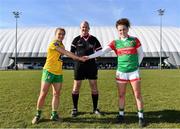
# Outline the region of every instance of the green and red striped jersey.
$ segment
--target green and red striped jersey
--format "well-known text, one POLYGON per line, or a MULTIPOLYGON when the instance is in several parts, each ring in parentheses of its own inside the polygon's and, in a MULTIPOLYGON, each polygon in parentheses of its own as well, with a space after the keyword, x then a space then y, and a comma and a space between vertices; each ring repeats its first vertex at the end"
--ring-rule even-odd
POLYGON ((139 65, 138 60, 138 58, 137 47, 138 49, 141 45, 140 41, 135 37, 132 37, 128 36, 128 38, 124 40, 119 39, 117 40, 113 40, 109 45, 109 47, 113 50, 114 50, 117 55, 118 59, 117 57, 118 62, 117 66, 117 70, 123 72, 132 72, 138 69, 139 65))

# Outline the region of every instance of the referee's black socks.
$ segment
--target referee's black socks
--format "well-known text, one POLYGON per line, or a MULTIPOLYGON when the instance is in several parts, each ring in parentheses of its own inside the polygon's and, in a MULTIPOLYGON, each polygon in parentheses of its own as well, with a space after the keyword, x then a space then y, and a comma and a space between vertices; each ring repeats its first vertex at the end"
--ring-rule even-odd
POLYGON ((73 105, 76 110, 77 108, 79 96, 79 94, 76 94, 72 93, 73 105))
POLYGON ((98 98, 99 94, 92 94, 93 107, 93 110, 96 110, 97 108, 98 102, 98 98))

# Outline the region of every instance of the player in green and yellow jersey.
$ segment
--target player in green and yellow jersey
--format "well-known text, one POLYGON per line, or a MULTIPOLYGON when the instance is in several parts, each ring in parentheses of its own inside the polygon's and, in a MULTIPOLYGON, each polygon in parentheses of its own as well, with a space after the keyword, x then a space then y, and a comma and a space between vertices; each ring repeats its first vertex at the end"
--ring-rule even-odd
POLYGON ((61 59, 62 54, 63 55, 66 55, 70 57, 75 60, 86 61, 81 57, 79 57, 68 51, 66 51, 62 42, 64 38, 65 34, 65 30, 62 28, 57 28, 55 32, 55 39, 49 44, 47 54, 46 62, 44 66, 42 75, 41 84, 41 88, 39 97, 37 103, 37 112, 35 116, 32 121, 32 124, 37 124, 40 120, 41 116, 42 108, 44 104, 46 95, 47 95, 49 87, 52 86, 53 93, 52 104, 52 111, 50 120, 57 121, 59 118, 57 111, 58 110, 59 102, 60 91, 62 86, 63 80, 62 68, 63 62, 61 59))
POLYGON ((118 117, 117 117, 119 122, 123 122, 124 120, 124 116, 125 98, 126 88, 128 81, 131 84, 134 94, 138 111, 139 125, 141 127, 145 126, 145 123, 143 113, 143 102, 141 94, 140 76, 139 73, 139 66, 143 58, 143 53, 140 41, 135 37, 129 36, 128 33, 130 25, 129 19, 123 18, 116 22, 116 28, 118 32, 119 36, 119 39, 115 40, 114 40, 107 46, 101 50, 85 58, 89 59, 97 57, 106 53, 112 50, 114 50, 117 56, 117 65, 116 78, 118 90, 119 98, 119 102, 118 100, 119 106, 119 112, 118 117))

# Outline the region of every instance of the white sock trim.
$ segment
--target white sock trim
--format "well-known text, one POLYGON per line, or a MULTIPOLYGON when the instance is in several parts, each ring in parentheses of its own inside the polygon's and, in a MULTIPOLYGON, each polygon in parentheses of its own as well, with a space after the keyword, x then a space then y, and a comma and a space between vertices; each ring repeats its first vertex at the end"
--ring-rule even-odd
POLYGON ((124 111, 119 111, 119 115, 124 116, 124 111))
POLYGON ((143 113, 139 112, 138 111, 138 116, 139 118, 143 118, 143 113))

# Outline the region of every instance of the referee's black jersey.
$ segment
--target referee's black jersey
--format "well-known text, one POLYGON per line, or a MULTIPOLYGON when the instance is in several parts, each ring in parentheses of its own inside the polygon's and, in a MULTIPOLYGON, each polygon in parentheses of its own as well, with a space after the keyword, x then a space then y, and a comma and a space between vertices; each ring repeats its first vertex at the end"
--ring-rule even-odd
MULTIPOLYGON (((96 51, 102 49, 101 45, 97 39, 97 38, 91 35, 86 36, 88 37, 83 37, 79 36, 75 37, 71 45, 71 52, 72 52, 79 56, 87 56, 92 54, 96 51)), ((93 79, 97 79, 97 67, 95 59, 91 59, 84 62, 79 61, 75 61, 74 74, 74 79, 76 80, 93 79)))
POLYGON ((76 37, 75 37, 71 45, 71 52, 72 52, 79 56, 87 56, 93 54, 94 52, 99 50, 102 49, 100 42, 97 39, 97 38, 91 35, 90 35, 86 37, 81 37, 80 35, 76 37))

